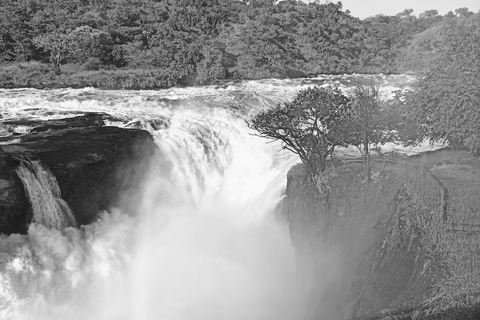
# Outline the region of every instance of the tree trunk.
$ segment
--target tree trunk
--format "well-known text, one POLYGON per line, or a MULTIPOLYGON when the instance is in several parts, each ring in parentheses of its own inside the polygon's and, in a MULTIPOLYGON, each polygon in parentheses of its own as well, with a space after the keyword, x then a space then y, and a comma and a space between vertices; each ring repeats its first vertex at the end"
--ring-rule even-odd
POLYGON ((370 181, 371 178, 370 161, 369 145, 368 144, 369 140, 368 133, 365 135, 364 142, 364 154, 365 170, 365 174, 367 178, 367 181, 370 181))

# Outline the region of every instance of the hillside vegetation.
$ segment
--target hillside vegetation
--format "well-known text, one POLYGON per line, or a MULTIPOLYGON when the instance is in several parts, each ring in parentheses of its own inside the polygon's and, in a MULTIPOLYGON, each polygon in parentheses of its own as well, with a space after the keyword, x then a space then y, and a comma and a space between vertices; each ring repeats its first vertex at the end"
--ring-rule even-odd
POLYGON ((177 85, 207 84, 227 79, 306 76, 321 73, 398 73, 423 70, 430 54, 443 44, 438 39, 443 25, 449 25, 478 15, 462 7, 441 17, 435 9, 415 16, 410 8, 394 16, 379 15, 362 20, 351 16, 348 10, 344 11, 341 3, 316 4, 290 0, 281 1, 263 0, 240 1, 236 0, 66 0, 27 0, 23 1, 1 0, 0 5, 0 87, 77 87, 86 86, 133 89, 162 88, 177 85))

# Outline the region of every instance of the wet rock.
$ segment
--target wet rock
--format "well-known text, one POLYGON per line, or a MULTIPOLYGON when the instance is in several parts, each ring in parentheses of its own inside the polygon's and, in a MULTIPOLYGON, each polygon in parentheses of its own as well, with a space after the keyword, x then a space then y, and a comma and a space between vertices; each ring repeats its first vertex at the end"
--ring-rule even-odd
POLYGON ((13 233, 26 233, 28 222, 31 218, 29 207, 24 188, 14 169, 19 163, 19 161, 0 151, 0 233, 10 234, 13 233))
POLYGON ((150 130, 158 130, 165 129, 169 127, 170 127, 170 120, 164 117, 157 116, 159 117, 155 119, 142 120, 136 119, 132 120, 125 124, 125 127, 130 128, 134 128, 150 130))
POLYGON ((123 206, 131 209, 135 206, 133 194, 140 186, 148 169, 149 162, 157 149, 152 137, 147 131, 103 126, 103 119, 109 116, 104 114, 88 114, 74 118, 37 123, 34 128, 43 128, 30 133, 16 137, 7 144, 0 145, 0 234, 25 233, 32 218, 31 208, 23 186, 15 171, 21 161, 38 160, 52 171, 58 182, 62 196, 72 210, 78 225, 88 224, 95 221, 100 210, 107 210, 115 206, 123 206))
POLYGON ((16 132, 18 135, 23 133, 36 132, 45 132, 53 130, 70 129, 74 128, 95 127, 103 126, 105 120, 111 120, 114 118, 110 115, 105 113, 82 113, 81 115, 73 117, 47 121, 43 120, 22 119, 3 121, 0 126, 1 130, 7 133, 16 131, 14 129, 20 127, 29 128, 27 132, 16 132))

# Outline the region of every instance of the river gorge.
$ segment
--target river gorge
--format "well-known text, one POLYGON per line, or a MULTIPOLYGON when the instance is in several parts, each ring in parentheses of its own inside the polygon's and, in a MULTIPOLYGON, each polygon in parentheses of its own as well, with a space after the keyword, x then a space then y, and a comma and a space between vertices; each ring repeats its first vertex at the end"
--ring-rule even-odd
MULTIPOLYGON (((314 85, 337 85, 347 89, 354 76, 322 76, 306 79, 245 81, 214 86, 148 91, 104 91, 92 88, 43 90, 27 89, 0 90, 0 147, 3 166, 0 182, 3 209, 0 216, 0 319, 11 319, 333 319, 346 317, 348 313, 343 306, 323 312, 321 306, 312 307, 310 292, 297 280, 307 281, 298 265, 299 252, 292 245, 291 225, 282 210, 287 184, 287 173, 299 160, 297 156, 281 148, 280 143, 267 143, 248 128, 246 121, 259 111, 289 99, 299 90, 314 85)), ((336 292, 332 295, 332 282, 342 278, 344 256, 328 247, 321 247, 324 280, 315 282, 317 296, 331 296, 325 302, 338 303, 336 292)), ((406 89, 414 79, 407 76, 370 76, 378 79, 386 96, 394 89, 406 89)))

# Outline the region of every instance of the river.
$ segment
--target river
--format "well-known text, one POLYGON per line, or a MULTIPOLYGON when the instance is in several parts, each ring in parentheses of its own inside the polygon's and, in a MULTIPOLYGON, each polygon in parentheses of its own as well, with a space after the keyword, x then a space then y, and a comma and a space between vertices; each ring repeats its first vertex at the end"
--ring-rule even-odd
MULTIPOLYGON (((32 223, 26 235, 1 236, 0 241, 0 319, 146 319, 300 319, 304 308, 296 283, 294 251, 290 243, 288 224, 275 215, 275 208, 284 195, 287 170, 299 160, 296 156, 282 149, 279 143, 270 143, 252 134, 245 121, 260 110, 291 98, 299 89, 314 85, 336 84, 347 88, 354 76, 323 76, 309 79, 246 81, 215 86, 148 91, 104 91, 91 88, 44 90, 26 89, 0 90, 0 114, 3 121, 14 119, 52 119, 69 117, 88 112, 106 112, 119 119, 105 125, 143 128, 152 134, 161 151, 151 167, 148 181, 137 194, 142 200, 134 215, 126 214, 117 208, 100 214, 101 218, 93 224, 78 228, 32 223), (159 118, 170 123, 167 128, 154 125, 159 118)), ((406 76, 377 76, 386 95, 394 88, 407 88, 413 80, 406 76)), ((29 127, 19 126, 15 128, 0 127, 0 136, 29 132, 29 127)), ((41 207, 44 215, 56 219, 46 206, 41 207)))

